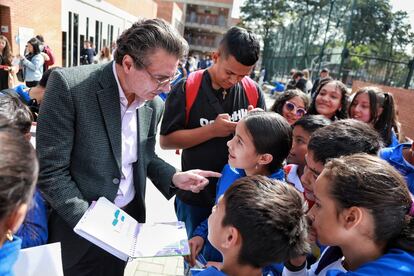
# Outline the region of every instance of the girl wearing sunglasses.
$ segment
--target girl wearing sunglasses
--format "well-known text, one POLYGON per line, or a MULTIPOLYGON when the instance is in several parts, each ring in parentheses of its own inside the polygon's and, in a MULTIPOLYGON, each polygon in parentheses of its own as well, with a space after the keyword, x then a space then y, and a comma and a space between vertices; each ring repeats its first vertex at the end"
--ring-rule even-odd
POLYGON ((287 120, 290 125, 292 125, 298 120, 306 114, 306 110, 308 109, 310 101, 307 95, 301 91, 297 89, 293 89, 291 90, 287 90, 278 96, 275 101, 272 107, 271 106, 271 110, 283 116, 287 120))

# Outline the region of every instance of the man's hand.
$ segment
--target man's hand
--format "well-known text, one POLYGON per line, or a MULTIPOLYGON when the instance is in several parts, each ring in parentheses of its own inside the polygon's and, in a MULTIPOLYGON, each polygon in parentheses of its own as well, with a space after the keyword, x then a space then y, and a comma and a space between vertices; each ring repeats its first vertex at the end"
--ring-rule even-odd
POLYGON ((199 253, 203 247, 204 243, 204 239, 203 238, 199 236, 195 236, 189 240, 190 254, 189 256, 185 256, 185 259, 190 265, 192 268, 196 263, 196 258, 199 253))
POLYGON ((236 128, 237 124, 236 122, 232 122, 229 114, 225 113, 226 114, 219 114, 214 121, 212 125, 212 127, 216 137, 226 137, 234 133, 236 128))
POLYGON ((221 174, 216 172, 210 171, 206 171, 195 169, 197 170, 191 170, 184 172, 178 172, 173 175, 172 182, 176 187, 182 190, 188 190, 194 193, 197 193, 204 189, 207 185, 209 181, 208 181, 207 177, 221 177, 221 174))

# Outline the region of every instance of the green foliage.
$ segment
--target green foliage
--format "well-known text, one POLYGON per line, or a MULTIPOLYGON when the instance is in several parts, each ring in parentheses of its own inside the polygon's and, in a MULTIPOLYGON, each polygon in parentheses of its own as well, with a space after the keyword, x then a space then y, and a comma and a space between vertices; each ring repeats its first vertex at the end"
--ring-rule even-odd
POLYGON ((271 75, 287 72, 293 67, 310 67, 312 60, 330 65, 326 56, 345 47, 349 50, 349 58, 343 59, 345 68, 351 72, 360 70, 364 71, 362 75, 370 71, 368 67, 377 68, 375 72, 381 72, 384 82, 391 82, 393 75, 401 76, 407 73, 405 64, 385 64, 390 60, 406 62, 412 58, 406 54, 407 48, 414 43, 414 34, 408 21, 408 13, 401 11, 393 12, 390 0, 247 0, 241 10, 241 19, 243 26, 249 27, 262 37, 264 46, 264 62, 271 75), (328 21, 328 13, 331 12, 331 16, 328 21), (322 60, 317 59, 323 53, 322 60), (376 56, 378 60, 374 62, 376 56))

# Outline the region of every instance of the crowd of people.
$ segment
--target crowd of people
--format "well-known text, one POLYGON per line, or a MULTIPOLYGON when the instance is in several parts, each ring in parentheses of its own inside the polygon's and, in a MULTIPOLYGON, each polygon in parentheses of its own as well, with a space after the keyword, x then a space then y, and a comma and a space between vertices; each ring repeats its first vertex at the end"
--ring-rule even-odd
POLYGON ((14 64, 9 42, 0 35, 1 64, 0 119, 0 275, 10 275, 20 248, 55 242, 61 242, 64 275, 123 275, 126 263, 76 234, 73 229, 92 202, 103 196, 140 222, 145 222, 145 193, 147 176, 168 200, 175 195, 175 210, 178 220, 185 222, 191 254, 184 258, 187 267, 196 267, 202 257, 208 264, 196 275, 414 275, 414 145, 402 132, 393 95, 376 87, 363 87, 351 95, 343 83, 330 77, 327 69, 322 70, 318 79, 312 85, 307 71, 293 72, 291 81, 283 93, 278 94, 273 105, 266 111, 265 97, 259 85, 248 77, 259 59, 260 43, 254 33, 239 27, 232 27, 224 35, 216 51, 197 65, 199 71, 186 70, 187 43, 169 24, 157 19, 144 19, 135 23, 116 40, 116 49, 102 48, 100 65, 92 65, 94 52, 89 41, 85 42, 84 63, 89 65, 67 68, 49 67, 48 51, 42 37, 28 40, 26 55, 14 64), (181 172, 156 155, 155 148, 158 133, 162 149, 181 150, 181 172), (27 86, 10 86, 9 77, 23 68, 27 86), (35 149, 30 143, 33 139, 33 122, 37 123, 35 149))

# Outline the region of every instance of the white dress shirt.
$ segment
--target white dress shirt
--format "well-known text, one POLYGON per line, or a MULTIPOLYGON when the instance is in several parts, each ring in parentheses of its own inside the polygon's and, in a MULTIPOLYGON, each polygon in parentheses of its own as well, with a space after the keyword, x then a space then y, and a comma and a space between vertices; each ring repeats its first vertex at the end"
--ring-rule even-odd
POLYGON ((122 173, 116 198, 115 199, 115 205, 122 208, 132 201, 135 195, 135 191, 133 179, 133 168, 132 164, 137 161, 138 151, 137 143, 138 145, 137 129, 138 125, 137 118, 137 109, 143 106, 144 102, 135 97, 135 99, 128 107, 128 101, 119 82, 115 67, 115 62, 113 62, 113 71, 118 87, 120 100, 120 104, 122 128, 121 136, 122 140, 121 162, 122 166, 122 173))

